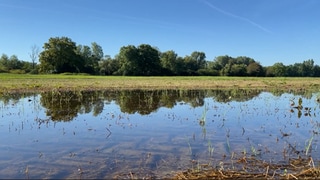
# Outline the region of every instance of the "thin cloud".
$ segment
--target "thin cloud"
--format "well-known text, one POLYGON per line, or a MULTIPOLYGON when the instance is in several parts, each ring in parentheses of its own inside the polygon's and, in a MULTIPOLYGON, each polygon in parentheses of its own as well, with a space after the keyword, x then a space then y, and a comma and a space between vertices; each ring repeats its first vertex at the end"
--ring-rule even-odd
POLYGON ((234 18, 237 19, 247 22, 252 25, 258 28, 267 33, 271 33, 271 31, 258 24, 254 22, 249 19, 239 16, 229 12, 223 10, 215 6, 209 2, 205 0, 202 1, 211 8, 223 14, 234 18))

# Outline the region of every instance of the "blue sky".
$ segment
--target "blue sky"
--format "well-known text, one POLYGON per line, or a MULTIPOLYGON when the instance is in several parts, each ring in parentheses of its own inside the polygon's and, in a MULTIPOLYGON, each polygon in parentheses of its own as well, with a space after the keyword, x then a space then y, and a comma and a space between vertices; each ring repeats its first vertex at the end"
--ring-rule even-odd
POLYGON ((102 46, 105 55, 115 56, 122 46, 146 44, 157 47, 162 52, 173 50, 181 57, 189 55, 194 51, 204 51, 208 60, 213 60, 216 56, 227 55, 234 57, 241 56, 248 56, 258 61, 264 66, 272 65, 277 62, 281 62, 287 65, 314 58, 316 65, 320 60, 320 0, 314 0, 0 0, 0 54, 15 55, 22 60, 30 60, 31 46, 36 45, 42 49, 43 44, 51 37, 68 37, 78 44, 89 45, 94 41, 102 46))

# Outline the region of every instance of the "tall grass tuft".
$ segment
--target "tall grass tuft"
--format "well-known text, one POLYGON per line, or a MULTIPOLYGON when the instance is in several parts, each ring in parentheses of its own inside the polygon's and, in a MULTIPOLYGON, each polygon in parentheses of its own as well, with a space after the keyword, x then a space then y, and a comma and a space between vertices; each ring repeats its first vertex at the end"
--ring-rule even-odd
POLYGON ((209 156, 212 157, 214 151, 214 147, 212 145, 210 140, 208 140, 208 148, 209 156))
POLYGON ((307 142, 305 148, 306 154, 307 156, 309 152, 312 144, 313 139, 313 135, 308 141, 307 139, 308 144, 307 142))
POLYGON ((229 138, 230 140, 230 129, 226 129, 226 134, 227 132, 226 137, 226 151, 230 154, 231 154, 231 150, 230 143, 229 138))
POLYGON ((188 137, 188 142, 189 152, 191 156, 192 154, 192 150, 191 145, 188 137))
POLYGON ((204 126, 206 121, 206 114, 208 110, 206 104, 204 104, 204 110, 202 114, 200 121, 199 119, 199 124, 202 126, 204 126))

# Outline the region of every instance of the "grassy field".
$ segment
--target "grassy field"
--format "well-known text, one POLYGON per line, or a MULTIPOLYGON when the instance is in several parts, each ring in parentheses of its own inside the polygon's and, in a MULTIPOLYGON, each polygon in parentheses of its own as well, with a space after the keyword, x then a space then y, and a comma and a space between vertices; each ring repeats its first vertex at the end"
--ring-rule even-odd
POLYGON ((110 90, 117 89, 115 90, 126 89, 213 89, 250 88, 268 90, 278 89, 287 90, 319 90, 320 86, 320 78, 272 78, 250 77, 206 77, 202 76, 198 77, 175 77, 177 76, 169 77, 141 77, 119 76, 101 76, 79 75, 39 75, 17 74, 0 74, 0 92, 37 92, 57 90, 110 90))

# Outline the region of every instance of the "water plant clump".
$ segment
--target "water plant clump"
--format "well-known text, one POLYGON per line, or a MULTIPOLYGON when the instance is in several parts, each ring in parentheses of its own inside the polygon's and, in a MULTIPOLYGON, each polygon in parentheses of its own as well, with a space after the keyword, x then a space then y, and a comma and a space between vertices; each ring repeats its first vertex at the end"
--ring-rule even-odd
POLYGON ((208 110, 206 104, 204 104, 204 108, 201 118, 200 117, 199 122, 200 126, 204 126, 206 122, 206 118, 207 114, 206 116, 208 110))
POLYGON ((304 154, 308 155, 309 151, 311 151, 311 149, 310 149, 312 144, 313 138, 315 136, 313 136, 308 140, 307 141, 307 142, 305 146, 305 151, 306 153, 304 154))

